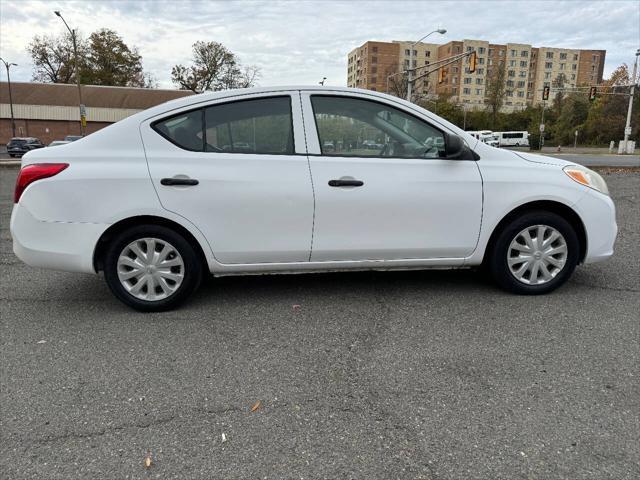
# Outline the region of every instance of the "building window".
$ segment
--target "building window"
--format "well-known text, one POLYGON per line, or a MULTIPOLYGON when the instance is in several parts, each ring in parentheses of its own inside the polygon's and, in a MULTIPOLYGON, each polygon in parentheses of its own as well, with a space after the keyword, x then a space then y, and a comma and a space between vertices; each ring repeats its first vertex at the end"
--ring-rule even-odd
POLYGON ((523 70, 519 72, 519 77, 524 78, 527 76, 527 72, 524 70, 523 70))
POLYGON ((546 52, 546 59, 553 59, 554 54, 552 53, 554 52, 546 52))
POLYGON ((494 50, 491 48, 489 48, 488 51, 488 55, 491 56, 493 55, 494 50))
POLYGON ((511 50, 510 53, 511 51, 511 56, 514 57, 518 56, 517 55, 517 51, 515 50, 511 50))
POLYGON ((576 79, 576 75, 574 74, 572 74, 571 77, 572 80, 575 80, 576 79))
POLYGON ((485 52, 485 47, 479 47, 478 51, 479 53, 480 54, 484 54, 485 52))
POLYGON ((427 58, 430 58, 431 55, 430 54, 431 52, 427 50, 425 53, 427 58))
POLYGON ((552 67, 552 62, 545 62, 545 68, 547 69, 551 69, 552 67))
POLYGON ((417 65, 417 60, 413 60, 412 62, 412 66, 415 68, 417 65))
POLYGON ((371 60, 371 63, 377 63, 377 57, 375 56, 373 56, 371 60))
POLYGON ((470 52, 474 50, 474 48, 470 46, 467 46, 467 52, 470 52))
POLYGON ((598 60, 599 56, 597 55, 592 55, 592 62, 596 63, 598 60))
POLYGON ((405 68, 409 68, 410 64, 410 62, 407 58, 404 62, 405 68))
POLYGON ((561 63, 560 66, 560 70, 564 70, 565 68, 565 63, 561 63))
POLYGON ((504 51, 503 50, 499 50, 498 55, 499 53, 500 58, 501 57, 504 55, 504 51))
POLYGON ((376 82, 377 84, 377 77, 371 77, 371 83, 375 84, 376 82))
POLYGON ((567 58, 567 53, 563 52, 561 53, 560 54, 560 59, 562 60, 566 60, 567 58))
POLYGON ((516 66, 516 61, 514 60, 510 60, 509 62, 509 66, 514 67, 516 66))
POLYGON ((378 52, 378 48, 377 46, 373 46, 372 49, 372 53, 376 53, 378 52))
POLYGON ((551 73, 549 72, 545 72, 545 74, 544 78, 546 79, 550 79, 551 77, 551 73))
POLYGON ((477 74, 480 75, 484 75, 484 68, 478 68, 476 71, 477 74))
POLYGON ((485 60, 483 57, 481 57, 476 60, 478 60, 478 64, 479 64, 483 65, 485 60))
POLYGON ((483 83, 483 79, 481 78, 476 78, 476 84, 478 85, 482 85, 483 83))
POLYGON ((464 84, 471 84, 472 82, 472 78, 468 77, 465 77, 464 80, 464 84))
POLYGON ((524 96, 524 91, 518 91, 518 97, 523 98, 524 96))
POLYGON ((425 65, 429 65, 431 63, 429 61, 425 60, 425 65))
POLYGON ((515 77, 515 71, 513 70, 509 70, 508 72, 508 76, 511 77, 515 77))
POLYGON ((482 91, 484 90, 480 89, 476 89, 476 95, 482 95, 482 91))
POLYGON ((577 70, 577 64, 572 64, 572 70, 575 70, 573 71, 577 70))
POLYGON ((410 49, 405 49, 405 56, 410 56, 410 49))
POLYGON ((524 50, 522 51, 521 52, 521 57, 528 57, 528 51, 524 50))
POLYGON ((507 79, 506 84, 508 87, 512 87, 514 86, 514 82, 512 80, 508 80, 507 79))
POLYGON ((372 74, 376 74, 377 72, 377 67, 371 67, 371 72, 372 74))
POLYGON ((453 87, 451 90, 452 94, 456 95, 457 93, 457 87, 453 87))
POLYGON ((526 68, 527 66, 527 61, 520 61, 520 67, 522 68, 526 68))
POLYGON ((463 94, 466 95, 470 95, 471 93, 471 89, 469 88, 463 88, 463 94))
POLYGON ((454 73, 458 73, 458 68, 459 67, 455 66, 452 68, 452 72, 454 73))
POLYGON ((517 83, 517 87, 520 88, 524 88, 525 86, 525 81, 518 81, 517 83))

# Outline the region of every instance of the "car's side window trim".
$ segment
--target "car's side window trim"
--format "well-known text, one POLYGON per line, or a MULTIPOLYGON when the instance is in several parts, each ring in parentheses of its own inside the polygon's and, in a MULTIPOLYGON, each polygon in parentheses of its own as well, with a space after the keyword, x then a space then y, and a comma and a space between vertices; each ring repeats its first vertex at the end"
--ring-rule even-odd
MULTIPOLYGON (((307 97, 311 106, 317 139, 320 150, 320 154, 310 154, 311 156, 340 157, 340 155, 328 155, 322 151, 322 141, 320 135, 318 123, 316 118, 316 114, 313 102, 314 97, 349 99, 367 101, 381 105, 401 112, 411 117, 420 122, 426 123, 430 127, 442 134, 443 138, 446 138, 446 133, 440 128, 435 126, 431 123, 405 110, 388 104, 384 102, 369 98, 363 98, 356 96, 328 94, 316 93, 312 93, 307 97)), ((348 158, 394 159, 407 160, 423 160, 427 161, 434 160, 446 160, 446 158, 425 158, 413 157, 391 156, 372 155, 362 156, 348 156, 342 156, 348 158)))
MULTIPOLYGON (((244 98, 227 101, 223 101, 210 104, 200 105, 195 108, 183 110, 177 113, 153 120, 149 125, 153 131, 174 145, 179 149, 196 153, 215 154, 231 154, 236 155, 240 154, 247 155, 247 152, 237 152, 229 151, 222 152, 208 151, 206 148, 206 124, 205 117, 206 109, 231 104, 265 99, 284 98, 288 100, 290 126, 291 143, 292 151, 280 153, 275 152, 267 153, 248 153, 258 155, 274 155, 279 156, 306 155, 306 153, 296 153, 294 121, 292 98, 292 93, 285 93, 283 94, 244 98), (197 111, 201 111, 202 141, 202 150, 191 149, 184 146, 180 145, 156 127, 156 125, 176 117, 189 114, 197 111)), ((230 139, 231 138, 230 124, 228 124, 230 139)))

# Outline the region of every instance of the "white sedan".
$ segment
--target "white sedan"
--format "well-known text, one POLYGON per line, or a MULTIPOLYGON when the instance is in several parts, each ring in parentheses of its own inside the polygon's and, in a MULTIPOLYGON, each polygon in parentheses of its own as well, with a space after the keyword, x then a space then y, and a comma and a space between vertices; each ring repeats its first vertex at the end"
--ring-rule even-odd
POLYGON ((31 266, 79 272, 102 272, 111 290, 123 303, 142 311, 166 310, 177 305, 197 288, 205 271, 216 276, 288 272, 369 269, 469 268, 485 265, 501 287, 524 295, 550 292, 568 280, 577 264, 600 261, 612 256, 617 230, 614 206, 602 177, 589 169, 559 159, 492 148, 427 110, 397 98, 371 91, 329 87, 273 87, 202 94, 175 100, 134 115, 78 141, 53 149, 41 149, 25 154, 17 183, 11 225, 15 255, 31 266), (373 138, 380 148, 369 148, 373 138))

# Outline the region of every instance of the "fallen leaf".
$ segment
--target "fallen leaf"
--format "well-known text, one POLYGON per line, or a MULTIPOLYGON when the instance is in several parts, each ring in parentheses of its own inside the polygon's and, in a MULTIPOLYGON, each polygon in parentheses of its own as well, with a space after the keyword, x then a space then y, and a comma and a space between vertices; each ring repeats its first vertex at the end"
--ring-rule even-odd
POLYGON ((144 462, 145 469, 146 468, 150 468, 152 464, 152 460, 150 454, 149 454, 145 457, 144 462))
POLYGON ((254 412, 260 408, 261 406, 261 402, 259 399, 252 407, 250 411, 253 412, 254 412))
POLYGON ((222 435, 221 433, 222 443, 225 443, 227 440, 225 433, 223 431, 222 435))

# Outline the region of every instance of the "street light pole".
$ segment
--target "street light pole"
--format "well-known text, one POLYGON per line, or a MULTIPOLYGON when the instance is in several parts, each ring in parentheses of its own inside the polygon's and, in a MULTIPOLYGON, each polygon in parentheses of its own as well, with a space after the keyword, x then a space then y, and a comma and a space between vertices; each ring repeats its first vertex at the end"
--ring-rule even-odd
POLYGON ((407 69, 409 74, 407 81, 408 82, 407 89, 407 101, 411 102, 412 90, 413 63, 413 53, 415 45, 416 45, 429 36, 434 33, 445 34, 448 30, 440 28, 429 33, 410 45, 409 63, 409 69, 407 69))
POLYGON ((12 137, 16 137, 15 128, 15 122, 13 109, 12 94, 10 76, 10 66, 19 66, 14 63, 10 63, 1 58, 0 57, 0 61, 2 61, 6 67, 8 84, 9 95, 10 107, 11 122, 12 130, 12 137))
POLYGON ((80 81, 80 73, 79 69, 77 48, 76 29, 72 30, 67 23, 59 11, 54 11, 55 15, 59 17, 63 22, 72 37, 73 46, 74 50, 74 68, 76 77, 76 81, 78 90, 79 102, 80 124, 80 132, 81 136, 85 136, 85 132, 83 119, 84 115, 82 99, 82 93, 80 81))
POLYGON ((636 52, 636 57, 634 65, 633 74, 631 78, 631 85, 630 89, 628 110, 625 128, 624 135, 624 152, 622 153, 627 153, 627 145, 631 131, 631 120, 633 104, 634 92, 635 92, 636 76, 638 64, 638 58, 640 55, 640 48, 636 52))

